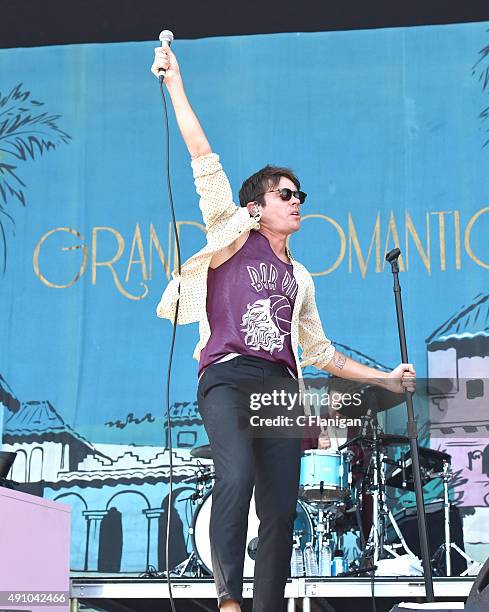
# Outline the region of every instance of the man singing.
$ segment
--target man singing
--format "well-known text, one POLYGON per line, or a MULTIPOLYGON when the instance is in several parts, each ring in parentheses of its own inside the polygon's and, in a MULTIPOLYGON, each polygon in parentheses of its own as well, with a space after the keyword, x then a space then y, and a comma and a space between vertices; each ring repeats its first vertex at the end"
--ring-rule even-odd
POLYGON ((411 364, 402 364, 387 374, 358 363, 338 352, 324 334, 315 301, 313 280, 308 271, 292 257, 286 245, 287 237, 300 229, 302 207, 306 197, 295 174, 290 169, 266 166, 244 181, 239 194, 240 207, 234 204, 230 185, 217 156, 213 153, 201 126, 187 99, 176 57, 168 47, 157 47, 151 71, 158 77, 160 69, 165 69, 165 84, 170 95, 179 128, 192 159, 193 174, 207 233, 207 245, 182 265, 181 278, 176 274, 167 287, 157 308, 157 316, 173 320, 180 285, 178 324, 199 322, 200 339, 193 355, 199 362, 198 406, 212 449, 216 478, 212 494, 210 533, 213 569, 219 608, 227 612, 240 612, 242 603, 243 569, 246 541, 248 511, 254 487, 256 510, 260 521, 258 549, 255 564, 253 612, 278 612, 284 608, 284 590, 289 570, 300 467, 301 441, 299 436, 250 435, 250 427, 243 427, 243 415, 250 415, 249 381, 257 392, 268 390, 270 380, 282 379, 294 382, 301 379, 301 367, 311 365, 342 378, 365 380, 375 378, 378 384, 400 392, 414 385, 415 372, 411 364))

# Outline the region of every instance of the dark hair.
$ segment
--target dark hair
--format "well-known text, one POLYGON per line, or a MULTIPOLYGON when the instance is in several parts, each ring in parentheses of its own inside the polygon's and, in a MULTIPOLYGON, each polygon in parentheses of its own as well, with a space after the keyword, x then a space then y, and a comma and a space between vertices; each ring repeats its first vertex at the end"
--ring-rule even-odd
POLYGON ((250 202, 256 201, 264 206, 265 203, 263 195, 258 195, 270 190, 274 189, 278 186, 281 177, 285 177, 291 180, 299 191, 300 187, 300 182, 292 170, 288 168, 268 165, 259 170, 244 181, 239 192, 239 199, 241 207, 245 207, 250 202))

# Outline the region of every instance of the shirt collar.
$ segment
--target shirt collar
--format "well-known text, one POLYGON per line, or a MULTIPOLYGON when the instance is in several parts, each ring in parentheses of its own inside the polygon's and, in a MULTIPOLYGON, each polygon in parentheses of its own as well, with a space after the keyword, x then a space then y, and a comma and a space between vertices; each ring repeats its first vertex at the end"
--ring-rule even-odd
MULTIPOLYGON (((290 250, 289 246, 286 244, 285 248, 285 252, 288 258, 290 259, 291 263, 294 263, 294 259, 290 250)), ((253 227, 252 228, 258 231, 260 229, 260 225, 259 221, 255 219, 255 223, 253 227)), ((255 218, 251 217, 249 218, 253 219, 255 218)))
POLYGON ((289 245, 286 245, 285 250, 287 256, 290 260, 292 263, 294 260, 294 259, 290 250, 288 246, 289 245))

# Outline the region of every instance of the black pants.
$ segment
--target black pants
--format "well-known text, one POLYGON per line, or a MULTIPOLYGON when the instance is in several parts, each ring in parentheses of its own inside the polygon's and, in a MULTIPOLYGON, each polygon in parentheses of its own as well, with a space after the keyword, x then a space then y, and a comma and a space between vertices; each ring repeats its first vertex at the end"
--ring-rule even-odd
POLYGON ((198 405, 212 449, 216 478, 212 494, 212 506, 210 524, 210 538, 213 570, 219 605, 230 598, 242 604, 243 568, 246 544, 248 512, 254 486, 256 511, 260 522, 255 566, 253 612, 280 612, 284 607, 284 588, 289 574, 293 526, 295 518, 300 468, 300 453, 301 441, 294 427, 250 426, 250 417, 285 415, 294 420, 301 411, 300 407, 290 410, 279 408, 250 409, 250 392, 259 393, 269 392, 279 383, 290 391, 297 392, 297 383, 283 366, 255 357, 239 356, 229 361, 215 364, 208 367, 201 378, 198 389, 198 405))

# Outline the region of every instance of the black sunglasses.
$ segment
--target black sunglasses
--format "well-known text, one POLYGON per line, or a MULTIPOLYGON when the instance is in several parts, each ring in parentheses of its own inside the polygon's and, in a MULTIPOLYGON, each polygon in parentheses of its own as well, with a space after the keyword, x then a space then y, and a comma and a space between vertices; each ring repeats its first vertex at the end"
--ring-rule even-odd
POLYGON ((300 204, 304 203, 307 196, 307 193, 298 190, 294 191, 288 188, 279 188, 262 193, 257 195, 256 198, 267 193, 271 193, 275 192, 279 193, 282 200, 285 201, 290 201, 291 197, 293 196, 299 200, 300 204))

